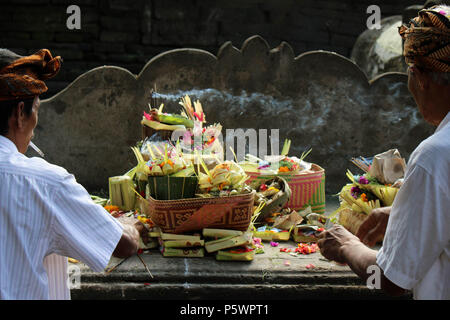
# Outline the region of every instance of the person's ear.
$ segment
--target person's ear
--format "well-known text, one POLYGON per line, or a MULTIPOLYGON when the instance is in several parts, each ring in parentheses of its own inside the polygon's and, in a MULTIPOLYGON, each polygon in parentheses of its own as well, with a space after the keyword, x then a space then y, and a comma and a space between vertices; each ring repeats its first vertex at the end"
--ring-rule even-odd
POLYGON ((22 129, 24 125, 25 115, 25 114, 24 110, 25 106, 23 101, 22 101, 18 103, 15 113, 16 123, 16 124, 19 129, 22 129))

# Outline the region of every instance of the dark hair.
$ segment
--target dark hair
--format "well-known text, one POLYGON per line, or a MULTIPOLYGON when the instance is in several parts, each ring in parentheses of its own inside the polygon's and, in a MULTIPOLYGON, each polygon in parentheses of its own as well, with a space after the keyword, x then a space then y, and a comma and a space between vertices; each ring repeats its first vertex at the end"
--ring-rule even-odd
POLYGON ((34 98, 29 99, 20 99, 4 101, 0 101, 0 135, 4 136, 8 134, 9 128, 8 122, 10 117, 12 116, 13 112, 17 107, 20 102, 24 101, 24 111, 27 117, 31 116, 34 98))
MULTIPOLYGON (((22 100, 24 103, 24 111, 27 117, 31 115, 34 98, 27 99, 20 99, 4 101, 0 101, 0 135, 4 136, 8 133, 9 129, 8 125, 8 121, 12 114, 15 109, 22 100)), ((14 61, 23 57, 7 49, 0 48, 0 69, 8 65, 14 61)))

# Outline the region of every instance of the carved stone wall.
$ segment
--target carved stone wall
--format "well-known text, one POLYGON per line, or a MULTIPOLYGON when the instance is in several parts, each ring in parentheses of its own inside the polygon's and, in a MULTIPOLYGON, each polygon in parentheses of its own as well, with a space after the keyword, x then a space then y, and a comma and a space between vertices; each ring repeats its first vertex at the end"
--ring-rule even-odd
POLYGON ((100 67, 84 73, 65 89, 42 103, 35 141, 46 154, 49 161, 67 168, 89 190, 106 188, 108 176, 122 174, 135 165, 135 160, 130 148, 141 136, 140 120, 149 100, 150 89, 156 87, 159 94, 159 102, 164 102, 168 111, 179 112, 178 98, 186 94, 201 101, 209 123, 220 122, 225 130, 239 128, 280 129, 280 142, 289 137, 292 141, 290 155, 299 155, 307 149, 313 148, 308 160, 326 169, 326 191, 335 194, 346 181, 345 172, 347 168, 356 169, 348 160, 355 155, 369 156, 396 147, 406 159, 418 143, 432 133, 433 128, 424 122, 407 87, 407 75, 402 73, 388 73, 370 81, 356 64, 349 59, 335 53, 324 51, 307 52, 296 57, 290 45, 285 42, 272 50, 263 38, 255 36, 246 40, 240 50, 228 42, 223 45, 216 56, 204 50, 192 49, 181 49, 164 52, 150 60, 137 76, 120 67, 100 67))

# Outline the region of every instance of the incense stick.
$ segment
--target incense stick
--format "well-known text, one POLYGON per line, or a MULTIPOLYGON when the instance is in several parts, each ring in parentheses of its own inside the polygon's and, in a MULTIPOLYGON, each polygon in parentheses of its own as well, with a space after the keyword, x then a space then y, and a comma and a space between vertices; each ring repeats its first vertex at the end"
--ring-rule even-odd
POLYGON ((154 278, 152 274, 142 258, 138 253, 137 255, 138 257, 143 264, 145 268, 151 277, 152 278, 154 278))
POLYGON ((125 261, 129 258, 127 257, 128 258, 124 258, 123 260, 113 267, 107 270, 106 273, 107 274, 111 273, 113 271, 118 267, 125 261))

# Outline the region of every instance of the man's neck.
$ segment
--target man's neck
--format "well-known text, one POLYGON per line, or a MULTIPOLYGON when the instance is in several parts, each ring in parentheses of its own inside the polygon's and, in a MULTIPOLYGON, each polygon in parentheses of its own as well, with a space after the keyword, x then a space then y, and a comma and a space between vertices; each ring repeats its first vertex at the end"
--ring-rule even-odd
POLYGON ((10 131, 9 133, 4 136, 6 138, 10 140, 16 147, 18 151, 24 154, 24 152, 21 152, 20 144, 19 144, 15 134, 14 133, 10 131))

